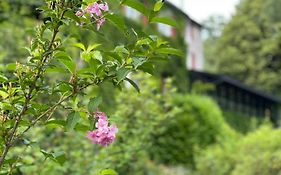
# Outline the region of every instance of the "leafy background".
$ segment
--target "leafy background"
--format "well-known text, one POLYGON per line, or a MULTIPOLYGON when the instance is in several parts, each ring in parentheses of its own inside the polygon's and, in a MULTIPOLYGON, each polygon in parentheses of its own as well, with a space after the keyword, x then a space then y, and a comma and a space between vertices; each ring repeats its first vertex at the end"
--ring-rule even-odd
MULTIPOLYGON (((25 140, 12 150, 11 157, 22 155, 20 160, 9 160, 18 162, 14 174, 77 174, 99 174, 103 170, 109 168, 110 174, 114 174, 114 170, 120 174, 168 174, 187 174, 202 175, 206 174, 223 175, 258 175, 281 175, 281 149, 280 130, 273 128, 267 121, 251 122, 242 115, 224 113, 212 99, 199 93, 191 94, 187 93, 188 82, 183 82, 186 72, 181 69, 185 62, 181 57, 174 56, 167 62, 162 62, 158 60, 154 78, 147 74, 137 74, 131 75, 141 89, 141 94, 136 93, 135 89, 126 86, 122 91, 116 90, 111 83, 103 83, 100 88, 94 88, 87 91, 90 95, 100 94, 103 100, 100 109, 107 111, 111 122, 116 124, 120 129, 115 143, 105 148, 92 144, 86 139, 85 132, 82 127, 72 128, 77 131, 66 131, 62 123, 48 123, 46 127, 34 127, 25 140), (164 88, 160 76, 164 73, 175 73, 174 78, 168 79, 164 88)), ((270 0, 265 3, 260 0, 243 0, 238 7, 237 13, 223 29, 221 37, 213 36, 206 41, 206 57, 210 64, 207 69, 232 75, 248 84, 263 88, 271 92, 280 93, 279 80, 280 75, 279 60, 279 17, 276 11, 280 5, 278 0, 270 0), (274 64, 266 59, 271 53, 274 64), (245 72, 251 76, 245 77, 245 72)), ((5 71, 7 64, 16 61, 21 62, 29 53, 23 48, 30 44, 33 27, 43 19, 35 10, 42 3, 38 1, 19 1, 1 1, 0 24, 0 55, 1 63, 0 70, 5 71)), ((71 25, 64 29, 64 35, 74 35, 77 40, 69 40, 69 45, 83 41, 84 45, 88 46, 94 43, 102 43, 104 48, 110 50, 117 44, 136 40, 132 32, 125 33, 113 24, 108 22, 99 34, 93 34, 86 30, 78 30, 71 25)), ((151 33, 157 33, 153 27, 144 29, 136 23, 125 20, 139 31, 144 30, 151 33)), ((182 40, 174 40, 172 46, 178 48, 185 48, 182 40)), ((57 119, 65 119, 67 114, 59 110, 55 115, 57 119)), ((72 48, 67 51, 74 57, 80 57, 76 48, 72 48)), ((56 77, 50 74, 49 79, 51 83, 56 77)), ((111 5, 112 9, 118 12, 117 6, 111 5)), ((136 6, 139 11, 145 13, 144 9, 136 6)), ((90 97, 81 104, 85 106, 90 97)))

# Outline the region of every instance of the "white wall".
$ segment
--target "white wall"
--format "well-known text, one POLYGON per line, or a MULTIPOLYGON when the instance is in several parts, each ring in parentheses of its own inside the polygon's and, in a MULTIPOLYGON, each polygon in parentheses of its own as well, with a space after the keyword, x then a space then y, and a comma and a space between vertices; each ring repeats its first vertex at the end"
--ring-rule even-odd
POLYGON ((195 24, 191 21, 190 20, 187 24, 185 32, 185 40, 188 45, 188 54, 186 60, 187 58, 187 69, 191 70, 195 70, 202 71, 204 67, 204 63, 203 46, 201 34, 201 28, 197 25, 195 24))

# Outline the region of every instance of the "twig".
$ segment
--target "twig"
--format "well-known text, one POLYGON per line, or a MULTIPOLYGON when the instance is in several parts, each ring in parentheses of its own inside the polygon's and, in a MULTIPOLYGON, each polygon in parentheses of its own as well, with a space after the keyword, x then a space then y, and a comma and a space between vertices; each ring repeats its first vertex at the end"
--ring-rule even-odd
MULTIPOLYGON (((0 158, 0 170, 3 165, 5 159, 9 150, 13 145, 17 139, 15 139, 17 129, 22 118, 25 114, 28 108, 29 103, 31 99, 33 91, 34 91, 37 81, 42 73, 43 69, 42 69, 45 63, 52 52, 51 51, 52 47, 59 30, 58 30, 60 26, 59 25, 54 29, 53 34, 51 40, 46 52, 46 55, 44 55, 43 59, 33 82, 31 86, 27 95, 26 97, 25 95, 25 102, 22 109, 20 113, 16 118, 16 121, 12 129, 11 134, 8 140, 5 145, 5 147, 2 154, 0 158)), ((61 15, 60 19, 62 19, 64 15, 65 11, 66 10, 64 10, 61 15)))

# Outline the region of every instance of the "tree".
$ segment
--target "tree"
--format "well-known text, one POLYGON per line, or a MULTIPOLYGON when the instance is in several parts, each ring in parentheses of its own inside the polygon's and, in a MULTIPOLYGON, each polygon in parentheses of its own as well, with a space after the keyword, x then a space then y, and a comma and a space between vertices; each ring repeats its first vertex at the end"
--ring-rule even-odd
POLYGON ((223 16, 211 16, 210 18, 203 22, 204 24, 204 31, 207 36, 205 40, 204 41, 204 56, 206 60, 205 64, 205 68, 209 71, 216 71, 217 69, 217 55, 216 50, 214 46, 217 42, 219 38, 221 35, 223 28, 225 25, 226 21, 223 16))
POLYGON ((261 0, 242 0, 237 9, 236 13, 225 27, 220 38, 217 41, 214 46, 216 58, 214 59, 216 67, 217 67, 216 72, 227 74, 247 84, 272 92, 276 92, 280 93, 281 81, 280 73, 281 69, 281 56, 280 52, 281 42, 280 38, 281 36, 279 20, 280 18, 276 12, 276 8, 281 6, 279 1, 272 0, 265 2, 261 0))

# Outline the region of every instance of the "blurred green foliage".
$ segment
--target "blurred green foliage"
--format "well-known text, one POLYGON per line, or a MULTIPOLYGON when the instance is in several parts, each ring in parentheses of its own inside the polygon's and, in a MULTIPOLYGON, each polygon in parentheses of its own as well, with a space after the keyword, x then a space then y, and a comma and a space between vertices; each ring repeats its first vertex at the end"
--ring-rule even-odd
POLYGON ((194 157, 203 149, 209 145, 222 142, 236 136, 235 132, 227 126, 217 105, 209 98, 196 95, 179 95, 172 86, 170 79, 165 86, 166 93, 162 94, 159 86, 161 82, 144 74, 133 76, 142 89, 141 94, 136 94, 133 88, 125 89, 116 95, 116 105, 112 110, 109 120, 117 125, 119 129, 116 142, 106 148, 102 148, 96 145, 92 145, 85 137, 85 131, 78 134, 70 132, 65 133, 60 129, 54 129, 51 124, 47 129, 35 128, 29 137, 35 139, 26 150, 22 147, 15 150, 14 154, 25 151, 25 154, 23 162, 30 165, 18 169, 19 171, 28 174, 33 174, 39 171, 43 174, 84 174, 87 172, 92 172, 96 174, 101 170, 109 167, 114 169, 120 174, 132 174, 136 175, 149 174, 153 172, 161 175, 165 170, 160 164, 178 165, 181 164, 190 168, 194 167, 194 157), (40 149, 56 153, 64 152, 68 161, 61 167, 55 161, 44 161, 44 155, 40 153, 40 149), (151 163, 151 157, 158 163, 151 163), (55 146, 56 150, 49 150, 55 146), (48 139, 48 143, 43 141, 48 139))
MULTIPOLYGON (((164 88, 161 82, 143 74, 134 77, 137 83, 141 88, 141 94, 136 94, 134 89, 126 88, 121 92, 114 91, 111 84, 105 83, 98 89, 91 90, 91 94, 102 94, 104 101, 100 109, 109 111, 110 121, 120 127, 116 143, 108 147, 104 148, 91 144, 86 138, 84 130, 80 133, 66 132, 61 128, 55 128, 51 125, 44 129, 40 127, 34 128, 29 134, 29 139, 18 144, 30 145, 26 148, 20 147, 13 149, 12 155, 23 154, 21 160, 11 159, 10 161, 24 162, 27 166, 18 165, 15 169, 15 174, 59 174, 101 174, 100 170, 107 168, 114 168, 119 174, 126 175, 179 174, 174 171, 168 171, 169 166, 183 165, 183 174, 187 174, 191 168, 197 167, 193 174, 227 175, 231 174, 236 175, 279 175, 281 171, 280 131, 265 127, 251 133, 256 127, 255 121, 251 122, 242 115, 222 113, 216 104, 210 99, 201 95, 178 94, 172 85, 176 85, 181 92, 185 92, 187 87, 185 65, 184 59, 177 57, 172 57, 167 64, 160 62, 156 68, 156 75, 168 75, 175 73, 177 78, 171 83, 169 79, 164 88), (46 161, 42 149, 51 154, 58 155, 65 153, 67 162, 46 161), (243 133, 250 132, 247 136, 239 135, 236 131, 243 133), (60 162, 64 166, 59 166, 60 162)), ((277 4, 278 0, 267 1, 265 7, 270 8, 273 24, 260 25, 259 21, 263 19, 260 15, 260 9, 248 14, 249 9, 259 9, 261 1, 255 0, 243 10, 238 10, 238 14, 229 25, 228 29, 223 32, 222 45, 226 44, 228 49, 219 49, 218 60, 224 63, 223 53, 228 56, 227 63, 219 71, 236 69, 230 73, 239 78, 240 72, 236 73, 238 63, 246 61, 247 70, 242 72, 260 75, 258 70, 263 69, 267 71, 274 70, 264 66, 264 55, 259 53, 250 56, 254 50, 266 47, 266 53, 279 53, 277 45, 279 38, 278 28, 271 34, 266 27, 279 27, 275 22, 280 19, 277 15, 278 6, 270 5, 270 3, 277 4), (229 41, 233 41, 244 50, 240 52, 236 51, 232 52, 233 48, 229 41), (258 40, 261 31, 263 26, 266 30, 266 40, 258 40), (262 60, 252 72, 251 63, 262 60), (237 31, 241 33, 242 39, 238 36, 237 31), (246 32, 254 32, 258 32, 250 35, 246 32), (228 62, 230 57, 234 62, 228 62), (244 16, 251 15, 251 19, 244 16), (267 43, 261 47, 261 43, 267 43), (241 59, 246 57, 251 59, 241 59)), ((34 10, 41 2, 36 0, 28 1, 10 0, 0 2, 1 9, 0 16, 0 61, 5 64, 23 58, 28 53, 23 48, 30 40, 32 27, 38 22, 34 10)), ((107 43, 104 47, 109 50, 113 48, 115 44, 124 43, 126 39, 131 38, 126 44, 134 40, 132 31, 124 35, 111 24, 103 26, 102 31, 108 35, 100 34, 90 35, 88 30, 77 31, 72 25, 68 28, 78 41, 82 41, 88 46, 94 41, 107 43)), ((248 81, 255 84, 266 82, 266 88, 275 91, 279 80, 274 72, 267 75, 258 76, 257 82, 248 81)), ((175 47, 186 48, 182 40, 172 40, 175 47)), ((130 23, 138 32, 142 28, 130 20, 125 23, 130 23)), ((55 114, 57 118, 66 117, 65 113, 59 112, 55 114)), ((69 52, 78 57, 77 52, 70 50, 69 52)), ((249 4, 250 1, 243 0, 244 4, 249 4)), ((77 41, 70 41, 69 45, 77 41)))
MULTIPOLYGON (((8 172, 12 173, 24 171, 26 167, 23 165, 29 164, 20 152, 8 153, 13 148, 26 149, 31 143, 25 134, 38 123, 41 127, 52 125, 59 127, 63 126, 64 132, 81 131, 85 134, 89 131, 94 130, 95 121, 93 112, 97 110, 102 101, 100 97, 91 86, 98 87, 103 82, 112 83, 115 89, 122 89, 126 83, 130 84, 139 92, 139 86, 129 78, 129 74, 141 70, 148 73, 153 74, 155 62, 165 60, 171 55, 183 56, 182 51, 172 48, 170 44, 157 36, 144 32, 139 25, 135 30, 130 22, 126 22, 121 10, 125 4, 141 12, 144 18, 148 18, 150 23, 166 23, 173 20, 166 18, 157 22, 159 11, 164 2, 158 1, 153 9, 145 8, 144 4, 134 0, 129 2, 121 1, 110 2, 110 12, 104 9, 101 16, 88 11, 81 17, 75 15, 82 4, 87 8, 96 5, 107 7, 106 2, 92 3, 98 1, 89 1, 85 4, 79 0, 46 0, 40 10, 35 7, 41 4, 34 1, 25 2, 12 0, 1 3, 2 10, 0 15, 5 29, 8 34, 7 41, 2 41, 1 45, 6 53, 3 54, 2 66, 6 68, 1 76, 1 122, 1 151, 0 163, 1 173, 8 172), (106 26, 99 31, 99 23, 106 20, 106 26), (31 36, 25 29, 31 27, 31 36), (31 46, 25 47, 26 51, 21 52, 22 46, 31 46), (7 61, 14 63, 6 66, 7 61), (38 21, 38 27, 33 26, 38 21), (17 26, 15 31, 13 26, 17 26), (22 43, 17 43, 18 39, 22 43), (7 21, 8 26, 4 25, 7 21)), ((62 165, 67 161, 64 151, 57 150, 49 150, 52 145, 44 144, 42 139, 37 145, 46 160, 52 160, 62 165)), ((137 116, 127 122, 136 122, 137 127, 142 127, 144 118, 137 116)), ((65 171, 65 167, 54 173, 77 173, 71 168, 65 171)), ((133 128, 124 126, 125 136, 132 132, 133 128)), ((141 132, 138 136, 144 136, 141 143, 145 143, 147 134, 141 132)), ((114 100, 114 91, 106 90, 114 100)), ((107 94, 107 104, 114 105, 107 94)), ((116 118, 116 122, 122 122, 126 117, 116 118)), ((147 127, 149 134, 152 130, 149 126, 154 124, 153 120, 147 127)), ((36 165, 34 171, 40 171, 41 166, 36 165)), ((111 172, 104 167, 102 173, 111 172)), ((146 114, 149 120, 153 114, 146 114)), ((30 151, 36 157, 35 149, 30 151)), ((53 132, 39 128, 43 132, 53 132)), ((102 159, 100 164, 108 162, 102 159)), ((124 111, 123 115, 127 115, 128 111, 124 111)), ((120 124, 120 133, 122 130, 122 124, 120 124)), ((33 169, 26 169, 31 173, 33 169)), ((60 135, 54 131, 55 136, 60 135)), ((110 164, 115 164, 119 166, 119 162, 110 164)), ((104 111, 110 111, 107 107, 104 111)), ((159 112, 156 108, 153 112, 159 112)), ((36 139, 36 136, 29 136, 36 139)), ((100 91, 105 90, 100 87, 100 91)), ((131 144, 130 148, 135 148, 131 144)), ((110 159, 111 155, 107 155, 110 159)))
MULTIPOLYGON (((0 2, 0 39, 1 37, 0 44, 0 57, 1 63, 10 63, 14 61, 22 59, 28 55, 28 51, 23 48, 30 45, 33 28, 36 24, 37 20, 36 18, 39 18, 39 13, 35 13, 35 8, 41 6, 43 1, 32 0, 23 2, 19 0, 6 0, 0 2)), ((3 69, 1 64, 0 69, 3 69)))
POLYGON ((152 135, 161 122, 166 118, 173 115, 174 110, 168 110, 167 101, 163 100, 164 96, 159 93, 159 83, 155 80, 151 81, 151 76, 143 75, 135 77, 142 88, 142 93, 137 95, 133 88, 125 89, 121 92, 117 93, 116 98, 116 105, 113 109, 112 115, 108 115, 111 123, 115 123, 119 129, 116 142, 105 148, 92 144, 86 138, 85 131, 80 134, 69 132, 66 133, 60 129, 54 129, 51 124, 48 129, 36 128, 30 133, 30 138, 34 138, 33 143, 26 149, 23 147, 15 149, 14 154, 21 152, 26 152, 22 161, 30 165, 29 166, 19 167, 18 171, 27 174, 35 174, 40 171, 40 174, 86 174, 90 172, 97 175, 100 170, 110 167, 117 170, 119 174, 148 174, 150 171, 146 164, 149 162, 148 149, 151 144, 152 135), (55 161, 45 161, 44 155, 40 152, 40 148, 51 152, 65 152, 67 160, 63 166, 59 166, 55 161), (55 146, 57 150, 49 150, 55 146), (43 141, 48 139, 48 143, 43 141))
POLYGON ((117 92, 116 99, 116 105, 112 108, 109 116, 110 122, 115 123, 120 129, 117 135, 117 139, 115 143, 105 148, 96 145, 92 145, 86 138, 84 130, 80 133, 69 132, 65 132, 61 129, 56 129, 51 124, 45 129, 39 127, 32 130, 29 135, 32 139, 28 142, 30 146, 24 150, 24 147, 14 149, 14 154, 24 153, 23 160, 28 166, 18 167, 18 173, 29 174, 35 174, 38 172, 43 175, 54 174, 99 174, 101 170, 108 168, 112 168, 120 174, 133 175, 146 175, 157 174, 161 175, 176 174, 181 175, 189 173, 195 174, 226 175, 230 174, 233 166, 239 166, 239 173, 247 175, 253 175, 257 172, 253 168, 259 165, 253 164, 257 155, 261 152, 261 156, 257 164, 261 163, 264 168, 261 172, 265 172, 269 162, 274 161, 274 166, 280 171, 278 163, 278 152, 271 153, 271 147, 280 151, 280 147, 279 130, 275 130, 270 128, 261 129, 253 133, 249 130, 249 135, 245 137, 230 128, 224 119, 223 114, 216 104, 208 97, 197 95, 182 95, 177 93, 168 79, 165 88, 165 94, 161 93, 160 81, 152 78, 147 75, 132 75, 142 89, 141 94, 136 94, 134 88, 126 88, 121 92, 117 92), (64 151, 67 161, 61 166, 55 161, 45 161, 44 155, 40 153, 40 149, 57 154, 64 151), (177 166, 182 164, 182 168, 177 166), (53 151, 49 148, 55 148, 53 151))
POLYGON ((232 112, 228 111, 224 111, 223 114, 224 117, 229 126, 232 127, 236 131, 243 134, 256 130, 259 126, 265 122, 265 119, 261 117, 251 116, 251 117, 247 115, 240 113, 239 114, 232 112))
POLYGON ((198 174, 203 175, 207 174, 218 175, 281 175, 281 136, 281 130, 276 130, 266 125, 253 132, 242 138, 234 140, 231 142, 226 142, 220 145, 216 145, 207 149, 207 150, 201 152, 201 156, 197 158, 196 162, 197 170, 198 174))
POLYGON ((222 115, 222 113, 217 104, 207 97, 195 95, 181 95, 180 94, 172 96, 170 104, 172 104, 171 108, 178 108, 178 113, 172 117, 166 119, 154 134, 153 145, 151 149, 151 157, 161 163, 170 164, 182 164, 189 165, 190 167, 194 166, 194 157, 201 149, 205 149, 209 145, 225 141, 225 138, 235 134, 233 130, 227 126, 222 115))

